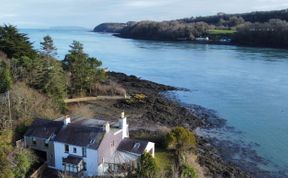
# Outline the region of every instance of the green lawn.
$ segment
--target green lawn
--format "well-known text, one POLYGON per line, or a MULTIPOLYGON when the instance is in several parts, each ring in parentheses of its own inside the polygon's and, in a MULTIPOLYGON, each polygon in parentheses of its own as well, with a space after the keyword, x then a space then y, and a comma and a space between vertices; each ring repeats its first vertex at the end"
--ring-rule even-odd
POLYGON ((172 153, 165 150, 157 150, 155 153, 155 159, 157 164, 161 170, 169 169, 169 166, 171 166, 173 160, 173 156, 172 153))
POLYGON ((214 35, 219 35, 228 34, 232 34, 236 32, 236 30, 230 30, 226 29, 228 30, 220 29, 212 29, 214 30, 209 30, 209 34, 214 35))

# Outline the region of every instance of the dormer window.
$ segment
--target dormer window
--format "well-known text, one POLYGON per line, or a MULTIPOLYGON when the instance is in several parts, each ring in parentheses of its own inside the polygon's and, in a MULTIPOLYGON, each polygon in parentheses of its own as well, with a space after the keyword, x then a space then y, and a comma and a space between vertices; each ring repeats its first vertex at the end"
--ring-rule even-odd
POLYGON ((73 153, 77 153, 77 148, 75 146, 73 149, 73 153))
POLYGON ((135 151, 139 149, 140 145, 140 143, 135 143, 132 149, 133 150, 135 151))
POLYGON ((91 141, 88 143, 93 144, 95 143, 95 139, 91 139, 93 140, 89 140, 91 141))

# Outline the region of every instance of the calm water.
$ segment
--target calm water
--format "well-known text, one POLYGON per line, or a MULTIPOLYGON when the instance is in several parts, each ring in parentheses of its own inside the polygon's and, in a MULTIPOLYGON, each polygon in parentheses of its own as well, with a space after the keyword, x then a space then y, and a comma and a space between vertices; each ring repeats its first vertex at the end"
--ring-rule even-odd
POLYGON ((82 42, 87 53, 102 60, 105 67, 110 70, 133 74, 149 80, 179 87, 189 88, 192 92, 177 92, 178 98, 185 103, 198 104, 217 111, 219 115, 227 120, 227 124, 242 132, 238 137, 247 142, 258 143, 260 146, 256 148, 259 154, 270 160, 281 167, 287 169, 288 163, 288 51, 272 49, 263 49, 228 46, 207 45, 183 43, 159 42, 143 41, 117 38, 107 34, 100 34, 82 31, 30 30, 21 30, 28 34, 34 43, 35 47, 39 49, 39 41, 47 34, 51 35, 54 39, 58 49, 59 59, 62 59, 68 49, 68 45, 74 40, 82 42))

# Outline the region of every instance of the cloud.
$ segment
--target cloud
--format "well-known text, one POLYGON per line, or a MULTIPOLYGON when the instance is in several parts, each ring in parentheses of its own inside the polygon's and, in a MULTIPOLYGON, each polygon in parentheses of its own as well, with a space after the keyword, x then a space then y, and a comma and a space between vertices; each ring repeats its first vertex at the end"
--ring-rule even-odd
POLYGON ((126 2, 126 6, 131 7, 143 8, 152 7, 159 7, 174 3, 175 1, 168 0, 164 1, 158 0, 159 1, 145 0, 146 1, 142 0, 134 0, 126 2))
POLYGON ((229 0, 231 1, 223 0, 197 0, 44 0, 1 0, 0 13, 0 24, 7 23, 27 27, 34 26, 32 27, 65 26, 83 26, 91 28, 100 23, 105 22, 123 22, 132 20, 136 21, 141 20, 162 20, 175 19, 194 16, 214 15, 218 12, 237 13, 261 10, 283 9, 288 7, 288 0, 229 0))

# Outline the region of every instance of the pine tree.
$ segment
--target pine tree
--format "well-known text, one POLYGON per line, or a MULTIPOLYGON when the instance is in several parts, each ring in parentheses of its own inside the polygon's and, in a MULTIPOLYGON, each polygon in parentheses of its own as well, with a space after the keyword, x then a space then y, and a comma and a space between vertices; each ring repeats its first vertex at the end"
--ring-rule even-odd
POLYGON ((12 79, 9 66, 3 61, 0 60, 0 93, 4 93, 10 90, 12 85, 12 79))
POLYGON ((39 43, 41 44, 41 49, 44 56, 48 57, 52 57, 57 55, 57 49, 54 45, 53 39, 48 35, 43 38, 43 42, 39 43))
POLYGON ((12 86, 12 78, 10 70, 10 68, 4 61, 0 60, 0 94, 2 93, 6 93, 7 97, 7 103, 8 107, 9 117, 10 127, 12 123, 11 103, 10 100, 10 90, 12 86))
POLYGON ((85 95, 91 88, 93 83, 94 83, 101 79, 102 81, 105 76, 104 74, 103 76, 104 70, 99 67, 102 65, 101 61, 100 61, 95 58, 90 58, 85 52, 84 54, 83 46, 80 42, 76 41, 74 41, 70 47, 69 54, 66 55, 64 60, 63 61, 63 65, 64 69, 70 73, 70 92, 73 96, 73 94, 79 95, 85 95))
POLYGON ((0 26, 0 51, 2 51, 6 54, 8 58, 19 58, 25 56, 29 57, 30 58, 34 58, 37 54, 35 50, 33 48, 32 43, 30 43, 28 37, 25 35, 27 34, 19 33, 15 26, 7 25, 2 26, 4 27, 0 26))
POLYGON ((50 97, 52 97, 55 102, 59 105, 59 107, 63 109, 64 99, 66 96, 66 79, 65 74, 60 62, 59 62, 52 58, 40 58, 35 66, 36 66, 34 70, 33 71, 33 80, 31 80, 30 85, 31 86, 36 89, 46 94, 50 97))

